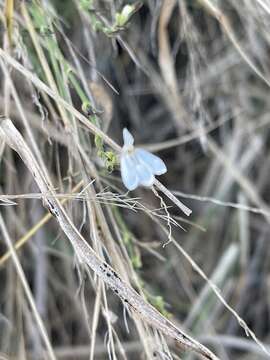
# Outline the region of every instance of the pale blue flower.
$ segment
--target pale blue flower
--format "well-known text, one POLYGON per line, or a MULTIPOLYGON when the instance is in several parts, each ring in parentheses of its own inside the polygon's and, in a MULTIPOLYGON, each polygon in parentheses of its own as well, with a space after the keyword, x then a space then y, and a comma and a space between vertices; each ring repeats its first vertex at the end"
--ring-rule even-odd
POLYGON ((130 132, 125 128, 123 130, 123 137, 124 143, 120 159, 121 172, 122 180, 125 186, 129 190, 133 190, 141 185, 151 187, 155 180, 155 175, 160 175, 166 173, 167 169, 165 163, 157 156, 143 149, 137 148, 134 147, 134 139, 130 132))

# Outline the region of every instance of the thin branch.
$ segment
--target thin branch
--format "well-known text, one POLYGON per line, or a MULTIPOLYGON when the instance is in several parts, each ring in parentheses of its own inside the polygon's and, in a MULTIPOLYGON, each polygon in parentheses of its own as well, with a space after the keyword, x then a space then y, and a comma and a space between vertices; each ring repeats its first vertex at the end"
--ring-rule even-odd
POLYGON ((194 351, 204 357, 205 359, 214 360, 218 359, 210 350, 180 330, 171 322, 163 316, 153 307, 148 303, 133 289, 126 284, 110 266, 99 258, 74 225, 60 202, 54 195, 54 191, 46 178, 28 146, 19 132, 15 127, 10 119, 2 120, 0 131, 0 137, 12 148, 17 152, 22 159, 34 178, 43 196, 43 204, 52 214, 58 222, 61 228, 72 244, 79 261, 89 266, 120 298, 123 302, 143 320, 166 335, 176 340, 183 348, 194 351), (49 191, 51 197, 47 197, 49 191))
MULTIPOLYGON (((119 154, 122 148, 113 140, 106 134, 92 123, 83 115, 71 105, 67 102, 60 96, 52 90, 35 75, 18 62, 15 60, 2 49, 0 47, 0 55, 7 63, 13 67, 28 79, 38 88, 46 93, 57 102, 58 102, 67 110, 74 116, 94 134, 100 136, 103 140, 106 143, 114 150, 119 154)), ((177 206, 188 216, 192 211, 183 204, 163 185, 157 180, 155 182, 155 186, 162 192, 177 206)))

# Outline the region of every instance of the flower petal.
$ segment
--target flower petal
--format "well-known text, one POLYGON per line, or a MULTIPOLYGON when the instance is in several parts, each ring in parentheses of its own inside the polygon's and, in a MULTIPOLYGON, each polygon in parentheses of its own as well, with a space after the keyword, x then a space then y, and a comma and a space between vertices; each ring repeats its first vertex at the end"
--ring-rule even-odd
POLYGON ((136 168, 136 159, 132 157, 128 154, 122 154, 120 160, 121 175, 123 183, 128 190, 133 190, 137 187, 139 183, 139 179, 137 175, 136 168))
POLYGON ((132 135, 127 129, 128 128, 124 128, 123 131, 123 136, 124 146, 132 146, 134 143, 134 139, 132 135))
POLYGON ((153 185, 155 178, 150 168, 143 163, 141 162, 139 162, 136 167, 136 171, 139 183, 141 185, 149 187, 153 185))
POLYGON ((155 155, 143 149, 139 148, 135 150, 135 154, 138 160, 143 163, 150 168, 150 169, 154 175, 159 175, 163 174, 167 172, 167 168, 165 164, 162 159, 155 155))

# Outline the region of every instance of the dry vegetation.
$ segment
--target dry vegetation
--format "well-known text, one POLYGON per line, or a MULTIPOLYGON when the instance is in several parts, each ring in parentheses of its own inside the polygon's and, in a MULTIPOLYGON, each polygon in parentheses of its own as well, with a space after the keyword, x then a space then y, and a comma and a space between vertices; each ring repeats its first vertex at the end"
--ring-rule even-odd
POLYGON ((269 161, 270 89, 270 2, 266 0, 146 0, 142 3, 118 0, 36 0, 24 1, 0 0, 1 18, 0 76, 1 82, 0 107, 0 359, 196 359, 266 359, 270 357, 269 337, 270 319, 269 241, 270 209, 269 161), (152 188, 139 188, 128 194, 123 186, 119 170, 119 154, 124 126, 128 128, 142 147, 156 153, 166 162, 169 171, 157 180, 152 188), (188 217, 183 214, 180 199, 194 212, 188 217))

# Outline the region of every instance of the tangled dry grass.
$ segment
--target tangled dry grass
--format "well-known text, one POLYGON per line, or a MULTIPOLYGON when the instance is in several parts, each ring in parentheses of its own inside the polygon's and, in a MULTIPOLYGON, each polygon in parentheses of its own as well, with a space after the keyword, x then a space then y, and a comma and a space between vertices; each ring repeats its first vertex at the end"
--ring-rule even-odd
POLYGON ((268 243, 270 218, 269 191, 269 104, 270 78, 269 49, 270 2, 266 0, 215 1, 211 0, 147 0, 143 2, 96 0, 61 1, 45 0, 17 1, 1 0, 1 25, 0 72, 0 181, 0 359, 192 359, 199 356, 211 359, 266 359, 270 357, 269 337, 269 247, 268 243), (158 154, 166 163, 169 171, 157 180, 153 188, 139 188, 128 194, 124 188, 119 171, 119 153, 122 143, 122 127, 128 127, 139 145, 158 154), (181 211, 183 201, 194 212, 187 218, 181 211))

